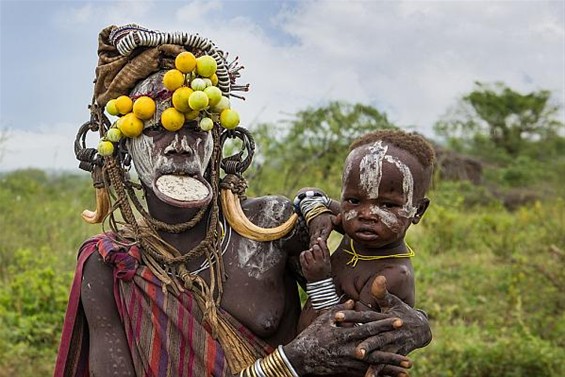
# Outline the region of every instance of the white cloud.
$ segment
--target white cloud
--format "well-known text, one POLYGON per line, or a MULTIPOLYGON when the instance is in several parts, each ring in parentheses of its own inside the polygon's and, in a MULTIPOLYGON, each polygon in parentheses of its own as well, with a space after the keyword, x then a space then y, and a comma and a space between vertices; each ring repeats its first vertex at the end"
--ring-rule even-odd
POLYGON ((75 158, 73 148, 74 139, 77 131, 76 125, 72 124, 59 124, 49 128, 44 127, 38 131, 11 129, 4 130, 7 136, 6 142, 0 146, 2 149, 2 158, 0 161, 0 171, 7 171, 32 167, 35 168, 54 170, 67 170, 76 171, 78 166, 78 162, 75 158))
MULTIPOLYGON (((234 100, 233 107, 240 111, 243 126, 251 126, 257 122, 275 122, 309 106, 318 106, 330 100, 366 103, 386 112, 390 120, 402 126, 413 126, 431 136, 433 123, 461 96, 473 89, 473 81, 502 81, 514 89, 525 92, 543 89, 550 89, 559 103, 563 105, 565 100, 565 3, 534 1, 326 1, 308 1, 284 4, 279 8, 275 2, 257 2, 257 7, 270 7, 256 12, 233 12, 233 2, 103 2, 104 6, 84 5, 56 20, 57 27, 73 30, 67 37, 73 40, 73 52, 74 66, 83 68, 82 72, 94 72, 96 34, 107 25, 135 22, 159 30, 196 32, 213 40, 220 48, 230 52, 231 59, 238 55, 245 68, 240 82, 252 84, 245 102, 234 100)), ((68 137, 73 138, 79 123, 87 119, 88 113, 84 109, 74 128, 53 127, 51 134, 20 135, 18 141, 44 139, 52 145, 60 145, 57 154, 44 149, 42 156, 34 163, 55 165, 70 153, 70 161, 60 165, 76 167, 68 137), (65 136, 55 138, 55 132, 65 132, 65 136)), ((80 84, 78 69, 71 80, 63 80, 52 98, 43 98, 45 106, 60 111, 61 105, 56 103, 66 92, 68 113, 85 108, 92 89, 90 78, 86 73, 80 84)), ((14 167, 23 165, 27 157, 4 158, 1 170, 9 162, 14 167)), ((48 65, 56 78, 57 59, 51 58, 48 65)), ((69 60, 69 55, 55 49, 53 53, 69 60)), ((60 64, 69 73, 68 65, 60 64)))

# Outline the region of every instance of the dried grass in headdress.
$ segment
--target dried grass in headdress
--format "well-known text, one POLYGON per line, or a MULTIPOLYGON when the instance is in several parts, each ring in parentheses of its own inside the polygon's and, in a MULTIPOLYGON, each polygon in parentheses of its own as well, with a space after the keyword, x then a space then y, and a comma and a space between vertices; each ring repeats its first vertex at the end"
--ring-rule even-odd
POLYGON ((160 45, 155 47, 144 47, 129 56, 124 56, 119 52, 117 48, 110 40, 110 35, 116 28, 116 26, 111 26, 103 29, 99 36, 99 43, 98 52, 99 58, 96 70, 96 78, 94 92, 96 102, 102 107, 111 99, 129 93, 139 81, 146 78, 153 73, 163 69, 169 69, 174 67, 174 59, 181 52, 185 51, 184 47, 179 45, 169 44, 160 45))

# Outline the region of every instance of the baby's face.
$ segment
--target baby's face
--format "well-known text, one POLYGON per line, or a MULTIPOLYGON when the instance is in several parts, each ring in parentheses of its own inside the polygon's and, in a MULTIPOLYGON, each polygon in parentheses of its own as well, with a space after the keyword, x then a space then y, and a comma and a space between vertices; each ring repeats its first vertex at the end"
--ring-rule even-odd
POLYGON ((344 231, 355 241, 368 247, 375 248, 383 247, 402 239, 416 214, 419 203, 423 195, 423 190, 419 187, 423 179, 423 168, 416 158, 407 152, 390 145, 378 141, 374 143, 358 147, 350 153, 346 161, 343 175, 341 212, 344 231))

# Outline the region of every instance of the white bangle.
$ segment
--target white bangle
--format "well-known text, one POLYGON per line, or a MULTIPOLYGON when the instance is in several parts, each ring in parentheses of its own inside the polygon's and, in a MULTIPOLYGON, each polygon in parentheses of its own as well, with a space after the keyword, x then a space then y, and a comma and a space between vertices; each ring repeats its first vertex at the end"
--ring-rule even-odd
POLYGON ((286 355, 282 346, 283 345, 279 345, 277 348, 279 352, 279 354, 283 360, 288 369, 291 373, 293 377, 299 377, 299 376, 288 359, 286 355))

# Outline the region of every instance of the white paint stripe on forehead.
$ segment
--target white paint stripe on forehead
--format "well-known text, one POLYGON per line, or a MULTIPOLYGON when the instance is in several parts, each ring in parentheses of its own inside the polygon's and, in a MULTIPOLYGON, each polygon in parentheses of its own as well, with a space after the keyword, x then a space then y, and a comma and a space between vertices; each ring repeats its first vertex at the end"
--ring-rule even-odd
POLYGON ((384 146, 380 140, 367 147, 369 152, 362 159, 359 164, 360 184, 362 188, 366 191, 370 199, 374 199, 378 198, 380 183, 382 176, 382 162, 388 150, 388 146, 384 146))
POLYGON ((415 215, 417 209, 413 205, 413 196, 414 186, 413 177, 411 172, 408 166, 398 159, 390 155, 385 156, 386 161, 391 163, 395 165, 400 171, 403 177, 403 192, 406 197, 406 201, 403 207, 402 215, 406 217, 411 217, 415 215))

